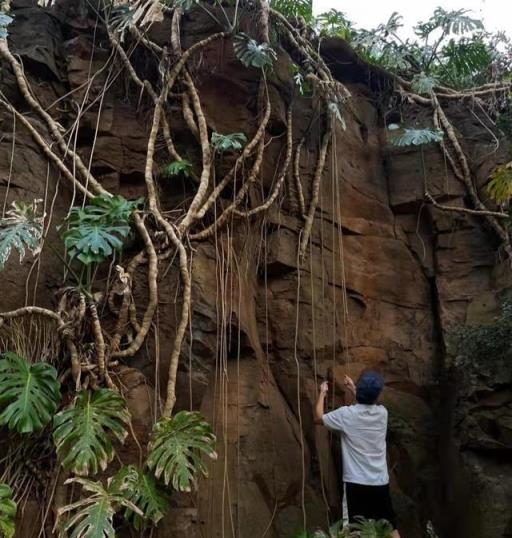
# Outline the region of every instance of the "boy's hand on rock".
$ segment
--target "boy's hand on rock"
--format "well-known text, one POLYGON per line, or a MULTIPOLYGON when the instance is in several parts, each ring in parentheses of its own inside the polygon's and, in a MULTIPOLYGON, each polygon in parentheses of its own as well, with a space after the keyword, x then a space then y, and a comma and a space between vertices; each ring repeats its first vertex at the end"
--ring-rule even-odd
POLYGON ((325 381, 321 383, 320 388, 320 392, 321 394, 325 394, 327 393, 329 389, 328 388, 328 383, 329 382, 325 381))
POLYGON ((356 392, 356 387, 352 379, 347 375, 345 375, 344 382, 345 387, 349 390, 354 393, 356 392))

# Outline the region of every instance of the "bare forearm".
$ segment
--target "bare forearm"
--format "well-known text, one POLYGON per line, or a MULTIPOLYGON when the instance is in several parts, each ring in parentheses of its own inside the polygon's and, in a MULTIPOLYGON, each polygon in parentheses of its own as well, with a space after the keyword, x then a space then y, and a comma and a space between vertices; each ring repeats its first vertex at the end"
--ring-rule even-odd
POLYGON ((315 414, 314 418, 315 424, 323 424, 323 416, 325 407, 325 403, 326 393, 322 392, 321 391, 317 399, 315 407, 315 414))

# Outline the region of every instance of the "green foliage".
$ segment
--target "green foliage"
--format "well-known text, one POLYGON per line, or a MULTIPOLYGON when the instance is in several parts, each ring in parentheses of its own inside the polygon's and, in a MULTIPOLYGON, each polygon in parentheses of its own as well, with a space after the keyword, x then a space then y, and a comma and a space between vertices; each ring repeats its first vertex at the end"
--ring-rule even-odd
POLYGON ((198 3, 198 0, 164 0, 163 3, 169 7, 172 8, 180 8, 184 11, 189 11, 194 5, 198 3))
MULTIPOLYGON (((353 34, 352 43, 361 56, 368 61, 390 70, 409 80, 415 77, 418 82, 426 77, 435 78, 443 85, 458 88, 465 88, 506 79, 512 71, 512 46, 508 38, 498 33, 492 34, 485 32, 481 21, 470 16, 468 10, 463 9, 448 11, 438 7, 427 21, 418 23, 414 28, 417 38, 412 40, 400 38, 399 31, 402 25, 400 16, 395 12, 387 22, 371 30, 358 30, 353 34)), ((421 83, 421 87, 427 92, 428 87, 421 83)))
POLYGON ((4 538, 13 538, 15 534, 15 520, 17 509, 17 505, 12 496, 12 489, 6 484, 0 482, 0 535, 4 538))
POLYGON ((6 38, 8 34, 7 27, 13 21, 12 17, 11 17, 0 11, 0 39, 2 39, 6 38))
POLYGON ((273 48, 267 43, 259 43, 245 34, 241 33, 235 36, 233 43, 235 54, 240 61, 247 67, 264 68, 268 67, 270 68, 277 59, 277 55, 273 48))
POLYGON ((11 352, 5 352, 0 360, 0 407, 2 411, 0 415, 0 424, 20 433, 29 433, 42 430, 50 421, 58 406, 60 399, 60 386, 55 368, 49 364, 40 362, 32 365, 25 359, 11 352))
POLYGON ((506 301, 502 307, 501 314, 493 323, 486 325, 470 325, 459 327, 450 333, 447 340, 448 350, 455 358, 455 365, 468 373, 472 371, 485 375, 490 364, 508 360, 508 355, 511 349, 512 319, 512 304, 506 301))
POLYGON ((207 469, 202 456, 207 456, 214 459, 218 456, 215 451, 215 436, 210 426, 198 412, 181 411, 172 418, 162 418, 155 424, 147 461, 148 468, 153 472, 158 480, 161 476, 166 485, 172 484, 173 488, 178 491, 189 492, 196 483, 198 474, 207 476, 207 469))
POLYGON ((7 217, 0 218, 0 272, 4 267, 13 250, 17 251, 20 257, 20 263, 25 255, 27 249, 34 255, 39 252, 43 228, 43 218, 37 215, 37 206, 40 201, 36 200, 31 204, 27 204, 23 202, 12 202, 12 209, 6 212, 7 217))
POLYGON ((54 431, 53 436, 59 458, 64 468, 71 470, 78 475, 96 474, 100 469, 105 470, 108 464, 113 458, 115 453, 111 437, 115 437, 119 442, 123 443, 127 435, 126 426, 131 420, 123 398, 117 393, 109 389, 100 389, 93 392, 85 390, 79 392, 71 406, 57 414, 54 419, 54 431))
POLYGON ((113 7, 111 14, 110 20, 110 24, 111 28, 118 32, 122 33, 121 34, 134 24, 134 19, 135 11, 130 6, 125 4, 126 5, 118 5, 113 7))
POLYGON ((211 136, 211 143, 215 150, 222 153, 228 151, 238 151, 242 149, 247 142, 247 138, 244 133, 233 133, 225 135, 215 132, 213 132, 211 136))
POLYGON ((308 79, 304 75, 300 67, 295 64, 291 64, 291 74, 296 85, 299 91, 300 95, 304 96, 312 92, 312 87, 308 79))
POLYGON ((414 32, 420 37, 425 39, 429 37, 431 33, 438 29, 442 30, 443 34, 448 35, 452 34, 461 35, 475 30, 479 30, 483 29, 483 24, 481 20, 468 16, 469 10, 465 9, 461 9, 448 11, 438 6, 428 21, 418 24, 414 32))
POLYGON ((478 37, 469 39, 463 38, 457 41, 451 40, 444 46, 441 52, 442 66, 437 66, 435 69, 439 77, 444 83, 459 87, 472 84, 473 80, 484 83, 485 79, 482 75, 490 68, 493 60, 492 52, 488 44, 484 42, 482 38, 478 37), (477 80, 480 75, 481 80, 477 80))
POLYGON ((288 18, 295 17, 302 17, 307 22, 311 22, 313 19, 313 9, 312 0, 271 0, 270 5, 271 8, 279 12, 288 18))
POLYGON ((377 520, 357 518, 358 522, 351 525, 351 530, 354 531, 359 538, 392 538, 392 527, 388 521, 384 520, 377 520))
POLYGON ((193 167, 192 163, 184 159, 179 161, 174 161, 165 167, 163 174, 165 177, 170 178, 182 175, 186 177, 189 177, 193 167))
POLYGON ((405 128, 401 134, 394 135, 390 140, 392 145, 397 147, 412 146, 418 146, 433 143, 441 142, 443 139, 443 132, 442 130, 426 128, 422 129, 413 129, 405 128))
POLYGON ((318 30, 321 36, 338 37, 346 40, 347 41, 351 41, 355 34, 353 24, 346 16, 343 12, 342 12, 333 8, 332 9, 319 15, 316 20, 318 30))
POLYGON ((297 538, 392 538, 392 528, 389 522, 382 520, 376 520, 360 518, 356 518, 357 522, 353 524, 348 528, 343 526, 343 521, 341 520, 331 525, 328 531, 318 530, 310 534, 306 531, 302 531, 294 536, 297 538))
POLYGON ((112 487, 120 491, 123 497, 139 508, 142 516, 127 507, 124 514, 126 519, 133 522, 136 529, 140 530, 144 527, 147 521, 151 521, 155 526, 164 515, 169 506, 169 498, 161 489, 154 478, 132 465, 122 467, 113 480, 112 487))
POLYGON ((499 203, 506 203, 512 196, 512 161, 497 168, 493 174, 490 181, 487 186, 487 192, 492 199, 499 203))
POLYGON ((77 483, 82 486, 82 490, 91 494, 63 507, 59 508, 57 514, 59 524, 59 536, 75 538, 114 538, 115 532, 113 525, 113 518, 116 510, 123 507, 132 511, 142 517, 142 512, 124 496, 122 491, 110 484, 105 489, 101 482, 96 482, 86 479, 75 478, 66 480, 66 484, 77 483), (64 515, 68 515, 65 520, 61 521, 64 515))
POLYGON ((141 199, 133 201, 128 201, 121 196, 113 196, 101 195, 92 199, 91 204, 84 207, 76 206, 72 208, 67 219, 68 228, 63 234, 64 243, 71 259, 76 258, 86 265, 102 262, 116 250, 121 250, 123 246, 122 238, 126 238, 130 231, 129 222, 132 214, 141 203, 141 199))
POLYGON ((411 83, 412 90, 417 93, 420 94, 430 95, 432 92, 437 82, 436 78, 432 76, 428 76, 423 72, 415 75, 412 80, 411 83))

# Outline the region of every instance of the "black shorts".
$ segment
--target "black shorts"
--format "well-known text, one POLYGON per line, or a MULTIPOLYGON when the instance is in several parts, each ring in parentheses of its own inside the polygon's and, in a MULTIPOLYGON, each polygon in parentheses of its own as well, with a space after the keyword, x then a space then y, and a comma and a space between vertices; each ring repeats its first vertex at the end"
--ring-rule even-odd
POLYGON ((390 494, 389 485, 377 486, 362 485, 353 483, 345 483, 346 488, 347 504, 350 524, 356 522, 358 516, 363 518, 376 520, 385 519, 392 525, 393 529, 396 529, 396 517, 393 508, 390 494))

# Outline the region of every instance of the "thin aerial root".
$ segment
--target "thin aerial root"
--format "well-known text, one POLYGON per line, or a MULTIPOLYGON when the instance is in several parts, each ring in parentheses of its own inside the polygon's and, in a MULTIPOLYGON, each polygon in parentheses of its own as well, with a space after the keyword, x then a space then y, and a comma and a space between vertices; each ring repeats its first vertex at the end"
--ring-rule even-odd
POLYGON ((43 152, 48 158, 67 179, 87 197, 92 197, 94 196, 81 182, 76 179, 64 163, 61 158, 56 155, 52 150, 50 146, 28 120, 28 119, 17 111, 13 106, 3 99, 0 99, 0 104, 15 116, 16 120, 21 122, 27 129, 30 133, 34 140, 39 146, 43 152))
POLYGON ((6 39, 0 39, 0 56, 4 58, 10 65, 13 70, 15 76, 20 90, 25 99, 34 110, 43 118, 64 155, 68 155, 73 159, 73 163, 82 175, 84 180, 99 194, 110 194, 91 174, 78 154, 68 147, 61 133, 64 130, 61 125, 48 114, 34 97, 26 77, 20 64, 12 54, 9 49, 6 39))

